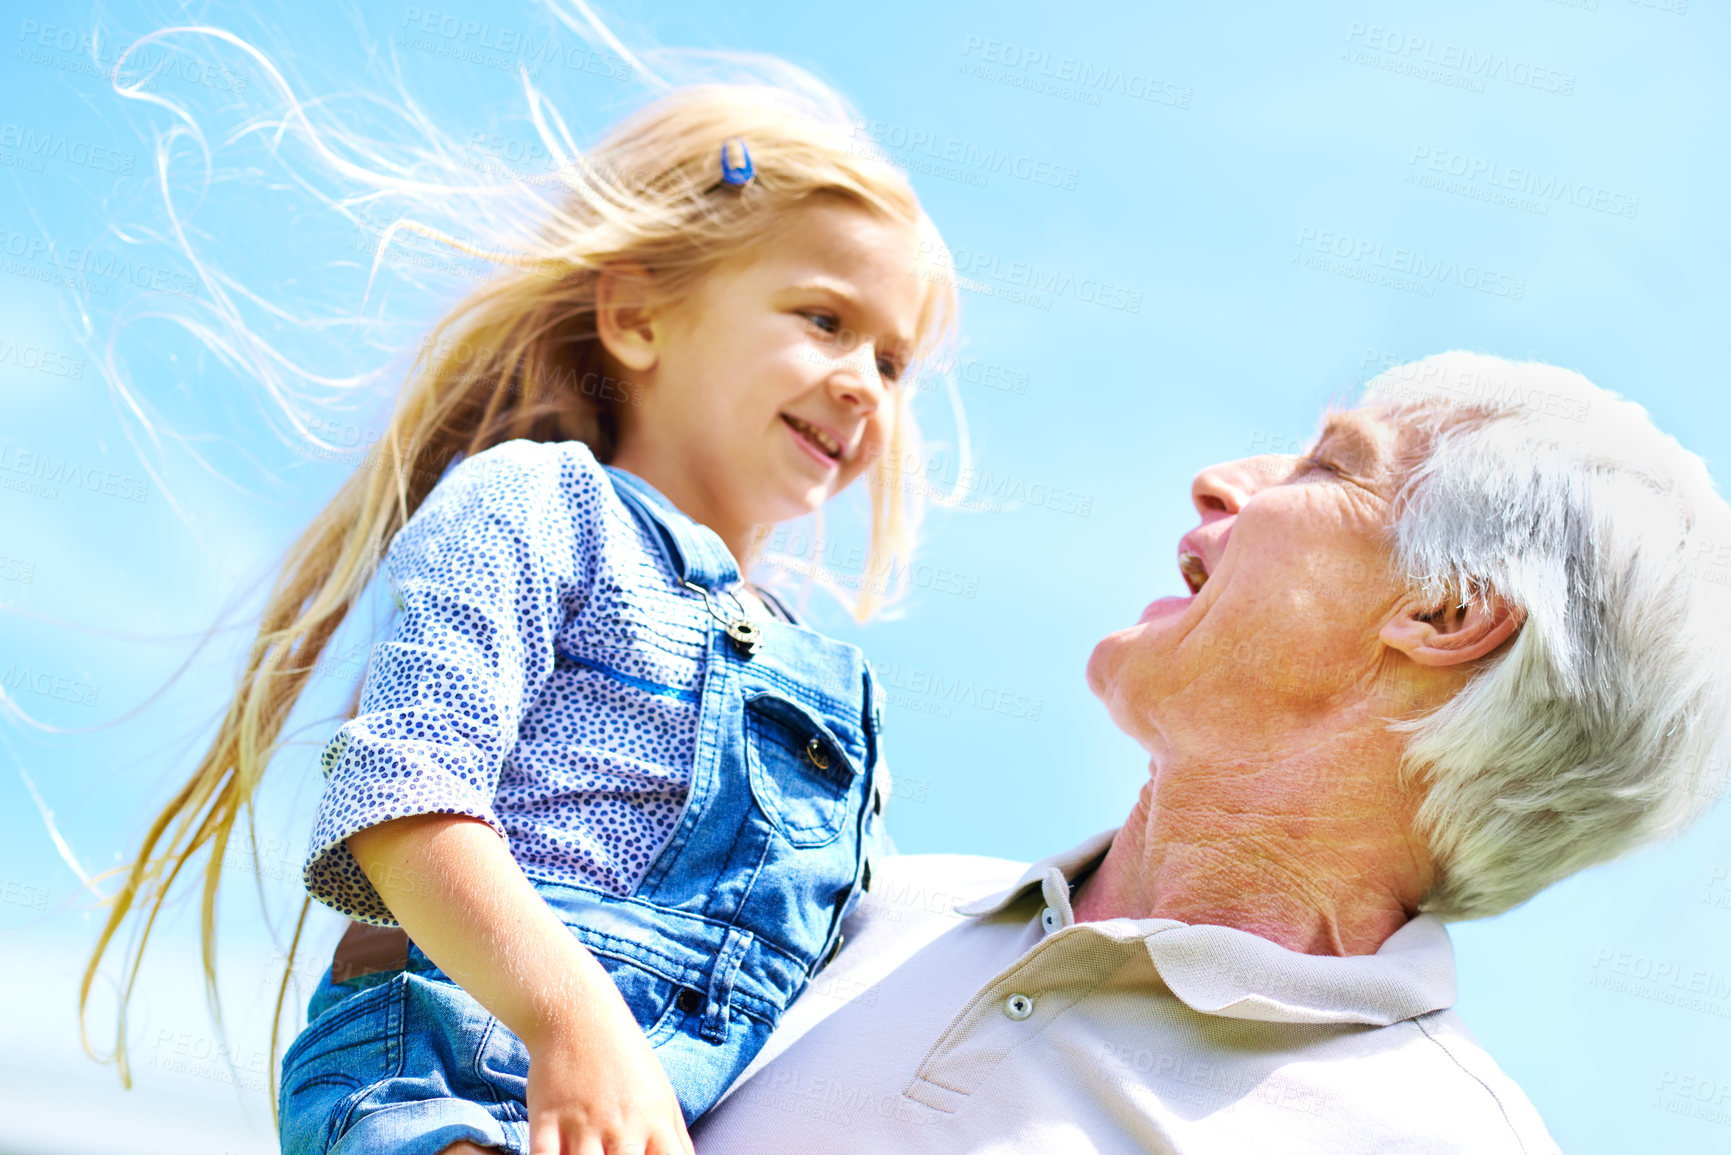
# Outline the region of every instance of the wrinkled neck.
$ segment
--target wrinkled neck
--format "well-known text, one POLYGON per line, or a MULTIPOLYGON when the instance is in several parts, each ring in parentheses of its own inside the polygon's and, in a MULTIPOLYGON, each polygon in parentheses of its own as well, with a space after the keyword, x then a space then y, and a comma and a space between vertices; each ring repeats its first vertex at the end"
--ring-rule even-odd
POLYGON ((1412 917, 1432 878, 1428 858, 1413 832, 1411 793, 1399 786, 1400 742, 1379 722, 1318 735, 1289 736, 1283 743, 1259 743, 1242 734, 1235 742, 1178 742, 1157 754, 1137 803, 1096 871, 1078 887, 1074 900, 1078 922, 1121 917, 1175 919, 1186 923, 1224 925, 1251 932, 1294 951, 1323 955, 1369 954, 1412 917))

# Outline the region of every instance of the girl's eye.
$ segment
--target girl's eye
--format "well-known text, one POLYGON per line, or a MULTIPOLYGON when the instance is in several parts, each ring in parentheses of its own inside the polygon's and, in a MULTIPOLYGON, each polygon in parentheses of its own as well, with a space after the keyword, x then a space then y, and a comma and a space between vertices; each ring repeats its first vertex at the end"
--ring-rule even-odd
MULTIPOLYGON (((837 339, 844 352, 851 352, 861 340, 861 335, 844 329, 836 315, 821 311, 802 311, 801 315, 826 336, 837 339)), ((896 357, 884 356, 877 359, 876 366, 881 378, 887 381, 897 381, 904 372, 904 367, 896 357)))

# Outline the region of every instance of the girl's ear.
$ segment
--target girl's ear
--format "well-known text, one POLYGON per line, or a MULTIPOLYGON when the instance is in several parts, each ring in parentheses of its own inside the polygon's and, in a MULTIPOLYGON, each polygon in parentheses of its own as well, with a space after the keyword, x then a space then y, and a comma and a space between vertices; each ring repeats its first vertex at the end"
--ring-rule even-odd
POLYGON ((597 335, 604 348, 621 367, 639 373, 645 373, 653 369, 659 360, 659 335, 649 303, 650 273, 641 265, 631 261, 606 265, 597 276, 595 318, 597 335))
POLYGON ((1474 661, 1496 650, 1517 632, 1525 617, 1521 611, 1493 593, 1487 601, 1474 597, 1464 608, 1451 596, 1438 605, 1411 599, 1404 601, 1396 615, 1379 631, 1383 644, 1403 653, 1418 666, 1447 667, 1474 661))

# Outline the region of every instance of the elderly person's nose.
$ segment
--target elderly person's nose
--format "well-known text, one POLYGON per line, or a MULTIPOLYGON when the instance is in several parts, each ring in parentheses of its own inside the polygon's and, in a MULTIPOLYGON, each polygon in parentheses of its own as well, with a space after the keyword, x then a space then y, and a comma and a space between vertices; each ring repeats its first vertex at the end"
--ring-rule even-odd
POLYGON ((1263 455, 1210 466, 1197 475, 1192 486, 1192 502, 1205 522, 1219 516, 1229 516, 1237 514, 1245 502, 1258 491, 1290 475, 1294 458, 1283 455, 1263 455))

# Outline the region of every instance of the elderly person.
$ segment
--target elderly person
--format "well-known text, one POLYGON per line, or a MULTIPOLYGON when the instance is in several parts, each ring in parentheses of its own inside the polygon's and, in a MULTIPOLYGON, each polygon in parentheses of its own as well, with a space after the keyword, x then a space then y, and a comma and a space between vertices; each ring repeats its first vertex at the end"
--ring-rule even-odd
POLYGON ((849 945, 794 1007, 758 1061, 693 1133, 701 1154, 1026 1152, 1449 1152, 1533 1154, 1556 1150, 1535 1110, 1450 1011, 1456 989, 1446 921, 1495 915, 1575 871, 1678 828, 1690 817, 1727 713, 1725 589, 1692 573, 1692 562, 1729 540, 1728 515, 1699 460, 1653 428, 1642 409, 1558 368, 1452 353, 1384 373, 1358 408, 1330 415, 1308 455, 1256 457, 1203 470, 1190 495, 1202 520, 1178 545, 1189 596, 1162 598, 1094 649, 1087 678, 1117 724, 1150 753, 1150 775, 1124 825, 1029 867, 960 855, 887 858, 847 930, 849 945))

